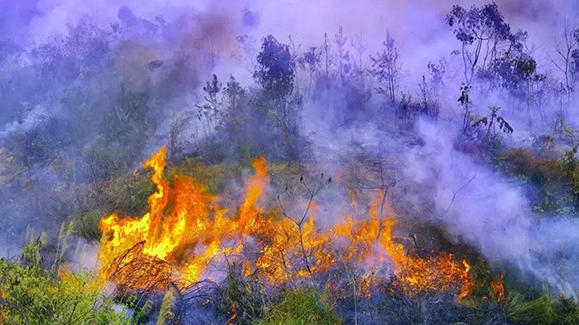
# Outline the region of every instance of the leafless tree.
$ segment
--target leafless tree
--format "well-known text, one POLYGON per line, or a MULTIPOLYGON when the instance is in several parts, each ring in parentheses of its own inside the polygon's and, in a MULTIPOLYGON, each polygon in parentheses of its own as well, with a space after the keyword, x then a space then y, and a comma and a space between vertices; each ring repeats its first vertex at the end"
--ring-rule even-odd
POLYGON ((574 91, 574 82, 572 65, 573 63, 573 54, 579 47, 579 28, 575 22, 570 26, 569 22, 565 19, 563 30, 563 39, 555 38, 554 55, 548 54, 551 61, 554 65, 563 75, 562 87, 567 99, 567 105, 569 105, 570 94, 574 91))
POLYGON ((314 179, 309 185, 302 175, 300 178, 300 183, 307 192, 307 200, 308 202, 302 216, 298 218, 291 217, 288 213, 284 206, 280 196, 277 199, 282 213, 284 217, 294 222, 298 230, 300 247, 304 262, 307 270, 310 275, 314 275, 311 265, 310 258, 311 253, 305 248, 304 241, 304 230, 303 228, 305 223, 311 216, 311 210, 315 197, 332 182, 332 177, 326 178, 322 172, 319 180, 314 179))
POLYGON ((362 34, 357 34, 351 41, 351 45, 357 54, 359 60, 353 60, 354 67, 359 78, 360 85, 364 90, 365 86, 365 75, 366 75, 364 67, 363 58, 366 51, 366 47, 362 44, 362 34))
POLYGON ((171 124, 170 129, 168 148, 168 158, 173 161, 180 158, 183 153, 183 150, 188 141, 191 139, 191 136, 187 136, 187 129, 191 122, 192 118, 191 114, 189 112, 185 112, 174 118, 171 124))
POLYGON ((344 47, 347 42, 347 38, 343 34, 343 27, 339 26, 338 32, 335 36, 335 40, 337 48, 337 53, 336 53, 338 60, 338 70, 340 78, 341 85, 344 85, 345 81, 345 65, 349 58, 349 54, 344 47))

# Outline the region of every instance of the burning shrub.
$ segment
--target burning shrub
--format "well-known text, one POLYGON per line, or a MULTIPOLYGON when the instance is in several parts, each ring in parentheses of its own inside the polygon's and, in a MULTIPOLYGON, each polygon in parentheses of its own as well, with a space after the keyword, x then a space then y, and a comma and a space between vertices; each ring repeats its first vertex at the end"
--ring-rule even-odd
POLYGON ((459 300, 472 293, 473 285, 470 274, 470 267, 465 260, 457 261, 452 254, 443 253, 426 258, 406 253, 404 245, 397 241, 393 233, 396 219, 389 207, 384 208, 383 196, 380 192, 370 206, 368 220, 349 217, 338 223, 328 232, 321 231, 316 227, 314 215, 314 197, 331 182, 322 176, 318 181, 308 182, 302 176, 299 183, 307 190, 305 210, 296 217, 279 200, 280 208, 267 211, 258 203, 267 190, 269 179, 265 159, 259 158, 252 161, 256 174, 247 180, 245 199, 233 216, 227 216, 225 208, 217 205, 217 197, 209 194, 207 188, 192 177, 176 174, 171 185, 162 175, 166 164, 164 147, 143 165, 154 170, 151 177, 158 190, 149 197, 149 211, 142 216, 121 218, 114 214, 102 219, 100 225, 103 233, 99 257, 103 264, 100 275, 130 290, 163 291, 172 284, 181 291, 203 279, 214 278, 227 272, 219 269, 231 260, 242 266, 244 275, 258 278, 274 285, 293 283, 299 279, 313 279, 333 268, 339 267, 338 256, 343 258, 342 262, 366 263, 366 260, 374 260, 376 265, 368 265, 373 269, 386 269, 388 273, 396 274, 400 286, 410 295, 423 291, 442 291, 457 292, 459 300), (338 244, 331 239, 341 237, 349 244, 341 253, 338 244))

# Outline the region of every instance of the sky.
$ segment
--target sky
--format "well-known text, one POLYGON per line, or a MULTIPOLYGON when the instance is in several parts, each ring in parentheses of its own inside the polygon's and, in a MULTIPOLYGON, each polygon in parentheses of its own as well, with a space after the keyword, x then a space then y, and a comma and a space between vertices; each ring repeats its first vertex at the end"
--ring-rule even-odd
MULTIPOLYGON (((3 10, 0 14, 0 36, 12 38, 20 43, 39 41, 53 34, 66 32, 67 25, 76 23, 83 15, 89 15, 105 26, 114 21, 121 6, 128 6, 137 16, 150 19, 162 14, 168 20, 187 10, 218 13, 228 16, 240 26, 236 32, 253 33, 258 39, 268 34, 284 39, 291 34, 296 43, 308 46, 321 43, 325 31, 332 39, 340 24, 347 35, 360 35, 368 43, 381 44, 375 39, 383 39, 387 29, 391 32, 400 47, 401 54, 417 61, 423 56, 448 55, 447 44, 453 37, 444 21, 444 16, 456 3, 466 7, 488 3, 482 0, 465 1, 449 0, 434 1, 428 0, 403 1, 397 0, 363 0, 353 1, 321 0, 234 0, 93 0, 0 0, 3 10), (256 24, 245 28, 241 26, 244 10, 255 12, 258 18, 256 24)), ((514 29, 523 28, 529 32, 532 42, 542 46, 548 46, 564 17, 573 23, 579 13, 579 1, 569 0, 501 0, 496 2, 514 29)))

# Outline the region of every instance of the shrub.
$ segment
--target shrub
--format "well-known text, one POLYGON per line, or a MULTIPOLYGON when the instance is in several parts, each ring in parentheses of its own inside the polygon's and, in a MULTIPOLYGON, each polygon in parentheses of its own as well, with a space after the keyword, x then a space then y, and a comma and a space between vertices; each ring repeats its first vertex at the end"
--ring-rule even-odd
POLYGON ((132 216, 144 214, 147 210, 147 199, 155 190, 154 186, 150 179, 148 172, 140 172, 135 174, 112 179, 105 191, 105 206, 107 211, 116 213, 121 216, 132 216))
POLYGON ((553 301, 546 292, 536 299, 528 300, 522 294, 515 292, 511 292, 508 296, 503 307, 509 319, 518 324, 541 325, 574 325, 579 324, 579 307, 576 302, 568 298, 560 297, 558 301, 553 301))
POLYGON ((323 300, 318 293, 313 290, 307 289, 296 290, 288 291, 283 294, 279 303, 275 304, 266 310, 264 318, 255 322, 256 325, 276 325, 280 324, 291 325, 330 325, 339 324, 338 318, 328 305, 323 300))
POLYGON ((126 317, 124 312, 117 312, 112 300, 100 293, 100 288, 93 279, 92 275, 87 273, 73 273, 62 267, 57 274, 43 269, 36 265, 23 266, 17 263, 10 263, 5 260, 0 260, 0 323, 8 325, 32 324, 30 325, 53 324, 78 325, 84 324, 105 325, 125 325, 136 324, 126 317))
POLYGON ((80 236, 89 239, 100 240, 101 234, 99 228, 99 224, 100 218, 104 215, 102 211, 98 209, 94 209, 87 212, 83 214, 78 217, 78 221, 76 225, 76 233, 80 236))

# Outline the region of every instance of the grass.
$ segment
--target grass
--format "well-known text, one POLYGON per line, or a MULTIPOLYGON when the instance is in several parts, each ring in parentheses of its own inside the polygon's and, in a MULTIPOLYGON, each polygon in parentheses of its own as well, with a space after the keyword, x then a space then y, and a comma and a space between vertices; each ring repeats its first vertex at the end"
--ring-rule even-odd
POLYGON ((338 317, 316 291, 309 289, 288 291, 283 294, 280 301, 267 309, 264 318, 253 323, 256 325, 277 325, 281 324, 288 325, 334 325, 340 323, 338 317))
POLYGON ((503 306, 508 318, 517 324, 534 325, 575 325, 579 324, 579 305, 571 299, 562 297, 555 301, 546 293, 544 293, 536 299, 528 300, 522 294, 515 292, 511 292, 508 296, 503 306))
POLYGON ((98 325, 138 325, 136 318, 127 318, 124 306, 118 312, 119 306, 114 303, 111 297, 102 294, 100 288, 94 280, 94 274, 83 272, 71 272, 65 267, 61 267, 57 270, 48 270, 39 266, 42 260, 39 256, 42 243, 39 239, 36 243, 28 244, 24 251, 26 252, 22 259, 25 263, 14 263, 0 258, 0 324, 11 325, 29 324, 34 325, 56 324, 71 325, 83 325, 87 324, 98 325))

